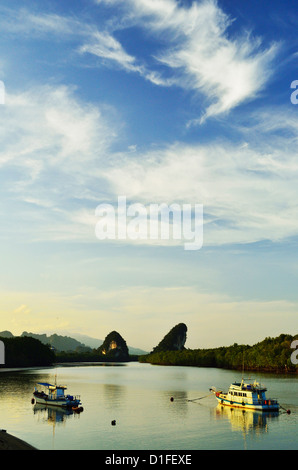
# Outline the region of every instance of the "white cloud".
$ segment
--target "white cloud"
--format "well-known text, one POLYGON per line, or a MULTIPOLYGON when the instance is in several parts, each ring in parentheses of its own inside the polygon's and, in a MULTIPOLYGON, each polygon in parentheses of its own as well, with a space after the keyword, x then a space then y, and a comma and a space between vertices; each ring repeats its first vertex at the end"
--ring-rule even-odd
POLYGON ((18 314, 24 315, 28 315, 31 311, 31 309, 26 305, 23 304, 21 305, 15 309, 13 313, 18 314))
POLYGON ((285 137, 274 138, 274 146, 269 147, 266 135, 256 143, 236 144, 217 142, 212 144, 196 145, 177 144, 157 151, 120 161, 104 175, 113 185, 115 194, 125 194, 128 199, 144 203, 155 202, 200 204, 204 204, 204 245, 235 243, 249 243, 265 240, 278 241, 298 234, 298 212, 295 195, 298 177, 298 167, 296 161, 295 138, 287 141, 287 149, 285 153, 285 137))
POLYGON ((168 86, 172 84, 172 80, 162 78, 158 72, 149 69, 137 58, 126 52, 119 41, 108 31, 109 23, 106 27, 99 24, 85 21, 74 16, 63 16, 56 14, 38 13, 34 13, 25 8, 18 10, 13 10, 1 7, 1 10, 3 14, 4 22, 0 18, 1 30, 12 34, 16 34, 25 38, 51 38, 52 41, 72 41, 74 50, 80 54, 91 54, 102 59, 103 63, 116 65, 129 72, 137 73, 147 80, 157 85, 168 86))
POLYGON ((164 79, 159 72, 149 70, 140 60, 126 52, 119 41, 115 39, 116 38, 107 31, 102 32, 96 31, 88 35, 87 40, 83 45, 78 48, 79 53, 83 54, 88 53, 100 58, 106 64, 111 63, 123 69, 128 72, 136 73, 145 79, 159 86, 171 86, 175 81, 171 79, 164 79))
MULTIPOLYGON (((260 39, 254 38, 248 34, 240 35, 234 38, 229 37, 228 32, 232 20, 220 9, 215 0, 205 0, 201 2, 194 2, 188 7, 181 6, 176 0, 127 0, 125 4, 128 24, 133 22, 155 35, 163 36, 163 47, 155 56, 156 60, 166 66, 173 72, 174 76, 166 82, 159 79, 161 83, 170 85, 174 84, 204 94, 207 99, 207 109, 197 122, 201 122, 208 117, 223 114, 238 106, 247 100, 254 99, 263 88, 270 77, 272 62, 276 55, 278 48, 277 44, 273 44, 266 48, 262 48, 260 39), (165 46, 164 34, 167 39, 167 46, 165 46)), ((119 0, 100 0, 96 3, 105 3, 124 6, 119 0)), ((125 27, 122 20, 121 28, 125 27)))
MULTIPOLYGON (((2 143, 0 162, 2 170, 1 189, 10 205, 10 211, 6 214, 8 234, 22 223, 22 233, 31 233, 33 239, 72 240, 91 240, 96 242, 95 231, 96 222, 95 209, 101 202, 115 203, 119 195, 127 196, 129 203, 141 203, 145 205, 152 203, 204 204, 204 245, 220 245, 230 243, 249 243, 267 239, 275 241, 298 235, 298 215, 296 201, 298 170, 296 158, 297 126, 292 114, 283 109, 283 120, 279 121, 274 117, 279 114, 273 110, 264 110, 262 114, 263 127, 255 120, 250 128, 256 130, 250 133, 239 127, 245 138, 243 145, 224 141, 194 145, 179 143, 142 153, 138 150, 114 153, 111 146, 117 136, 117 125, 110 118, 109 110, 86 104, 77 99, 75 91, 66 87, 41 87, 30 91, 7 96, 7 102, 0 117, 0 132, 2 143), (15 216, 16 207, 22 213, 15 216)), ((1 210, 5 212, 4 201, 1 210)), ((149 238, 143 243, 151 243, 149 238)))
POLYGON ((41 86, 16 94, 7 94, 7 102, 1 113, 1 134, 3 143, 0 154, 0 162, 5 163, 12 161, 23 166, 27 163, 32 163, 32 167, 39 164, 41 169, 55 167, 73 173, 82 162, 104 158, 111 141, 115 138, 116 134, 108 123, 108 108, 104 106, 104 113, 97 107, 81 102, 75 98, 74 90, 65 86, 56 87, 46 86, 41 86), (16 131, 19 139, 14 139, 16 131), (71 161, 69 168, 64 167, 71 161))
POLYGON ((103 64, 115 64, 128 72, 137 74, 158 86, 178 86, 206 96, 205 110, 201 110, 201 115, 191 123, 201 122, 210 117, 224 114, 248 100, 256 98, 266 84, 272 72, 272 62, 276 56, 279 47, 276 43, 262 48, 261 40, 246 33, 232 37, 228 34, 232 19, 223 12, 215 0, 194 1, 190 6, 183 6, 175 0, 127 0, 123 2, 119 0, 97 0, 99 7, 104 3, 115 7, 111 11, 114 18, 118 16, 118 20, 92 22, 81 19, 53 14, 34 13, 24 9, 17 11, 2 8, 5 18, 0 26, 6 31, 31 37, 50 35, 57 40, 66 39, 73 41, 73 48, 80 54, 90 54, 100 58, 103 64), (159 43, 156 52, 148 64, 144 56, 136 50, 131 55, 114 35, 118 31, 132 26, 141 27, 159 43), (165 76, 165 65, 168 71, 165 76), (155 67, 151 64, 155 59, 155 67))
POLYGON ((72 36, 77 33, 82 31, 82 29, 86 29, 80 21, 73 17, 65 17, 57 14, 35 13, 27 8, 13 9, 2 6, 0 7, 1 15, 0 23, 1 25, 1 30, 8 33, 12 33, 26 36, 24 37, 41 36, 47 36, 49 33, 56 36, 61 38, 61 36, 65 37, 67 35, 72 36))
POLYGON ((141 72, 141 68, 135 64, 135 58, 125 52, 120 43, 112 36, 106 32, 105 33, 99 32, 95 32, 92 37, 93 41, 80 47, 79 51, 82 53, 89 53, 105 59, 113 61, 121 65, 125 69, 129 71, 136 72, 141 72))
POLYGON ((204 245, 235 243, 249 243, 266 239, 274 241, 297 235, 298 231, 296 196, 298 169, 296 158, 297 127, 290 113, 284 113, 284 120, 279 126, 271 111, 271 120, 263 114, 265 124, 262 132, 253 132, 255 141, 245 134, 245 145, 223 142, 191 145, 179 143, 142 154, 138 151, 123 153, 112 153, 111 146, 117 135, 116 123, 111 124, 107 115, 97 107, 82 103, 75 96, 74 91, 64 87, 43 87, 16 95, 8 95, 7 103, 0 117, 2 144, 0 159, 3 172, 2 189, 11 201, 24 203, 26 208, 22 216, 27 218, 29 232, 34 229, 34 239, 89 239, 96 241, 94 231, 97 220, 94 215, 96 206, 103 201, 114 203, 119 195, 126 195, 129 202, 152 203, 204 204, 204 245), (292 123, 290 128, 291 138, 282 136, 278 131, 287 123, 292 123), (273 146, 267 138, 267 132, 274 134, 273 146), (18 139, 14 137, 17 131, 18 139))
POLYGON ((78 100, 73 89, 66 87, 41 86, 18 94, 7 94, 6 105, 1 109, 0 122, 1 149, 0 154, 1 180, 1 192, 6 195, 2 199, 2 212, 6 212, 7 229, 6 236, 11 236, 11 229, 16 234, 20 234, 20 222, 22 226, 21 234, 30 233, 34 240, 43 237, 55 239, 55 228, 59 237, 73 239, 76 235, 80 238, 81 234, 77 226, 69 223, 73 218, 73 212, 83 205, 90 203, 97 204, 104 191, 104 183, 101 179, 100 172, 109 156, 109 146, 116 136, 117 120, 115 112, 105 106, 100 108, 78 100), (113 118, 113 125, 109 122, 113 118))

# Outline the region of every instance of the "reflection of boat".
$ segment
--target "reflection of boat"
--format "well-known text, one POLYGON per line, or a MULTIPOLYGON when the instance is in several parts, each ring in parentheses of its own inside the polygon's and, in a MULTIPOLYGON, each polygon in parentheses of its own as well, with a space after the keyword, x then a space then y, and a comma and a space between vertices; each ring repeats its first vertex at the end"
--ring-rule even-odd
POLYGON ((75 413, 71 408, 67 408, 40 404, 36 403, 33 408, 34 414, 51 424, 57 424, 63 423, 67 419, 74 415, 75 413))
POLYGON ((47 383, 41 383, 36 384, 45 388, 46 391, 43 390, 39 390, 35 387, 33 394, 36 403, 67 408, 72 408, 83 410, 79 396, 65 395, 66 386, 58 385, 54 385, 47 383))
POLYGON ((252 383, 245 383, 243 378, 240 383, 234 383, 230 385, 228 392, 224 392, 221 390, 217 391, 214 387, 210 389, 215 395, 219 403, 223 405, 232 407, 263 411, 279 411, 280 405, 276 399, 266 398, 266 393, 267 389, 255 381, 252 383))
POLYGON ((52 406, 48 404, 47 405, 35 403, 33 407, 33 412, 37 419, 39 423, 50 425, 52 427, 53 449, 54 447, 56 426, 61 427, 66 425, 67 420, 72 418, 76 419, 80 419, 80 413, 76 413, 72 408, 57 406, 52 406))
POLYGON ((275 411, 264 413, 260 411, 249 409, 248 410, 230 407, 223 406, 218 404, 215 410, 215 415, 218 420, 224 418, 230 420, 233 430, 237 431, 241 431, 244 435, 253 434, 260 434, 268 431, 268 427, 269 421, 279 416, 279 412, 275 411))

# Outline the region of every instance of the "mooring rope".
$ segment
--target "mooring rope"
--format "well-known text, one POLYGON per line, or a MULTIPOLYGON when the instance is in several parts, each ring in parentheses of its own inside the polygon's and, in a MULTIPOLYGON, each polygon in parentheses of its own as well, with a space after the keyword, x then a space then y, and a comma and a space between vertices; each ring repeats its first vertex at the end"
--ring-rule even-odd
MULTIPOLYGON (((205 396, 199 397, 192 399, 188 399, 180 397, 176 398, 175 399, 176 400, 180 400, 184 401, 184 400, 188 402, 194 402, 202 399, 208 397, 214 393, 212 391, 211 393, 205 396)), ((173 402, 174 400, 174 397, 170 397, 170 401, 173 402)))
MULTIPOLYGON (((188 399, 185 401, 190 402, 195 402, 199 400, 201 400, 208 397, 213 394, 214 394, 214 392, 213 390, 210 394, 200 397, 199 397, 192 399, 188 399)), ((280 405, 280 409, 283 409, 287 414, 291 414, 291 410, 287 409, 280 405)), ((170 401, 174 401, 174 397, 171 397, 170 401)))
POLYGON ((291 414, 291 410, 287 409, 280 405, 280 408, 284 410, 287 414, 291 414))
POLYGON ((196 398, 190 400, 186 400, 189 402, 193 402, 199 400, 200 400, 209 396, 213 394, 214 393, 211 393, 205 396, 196 398))

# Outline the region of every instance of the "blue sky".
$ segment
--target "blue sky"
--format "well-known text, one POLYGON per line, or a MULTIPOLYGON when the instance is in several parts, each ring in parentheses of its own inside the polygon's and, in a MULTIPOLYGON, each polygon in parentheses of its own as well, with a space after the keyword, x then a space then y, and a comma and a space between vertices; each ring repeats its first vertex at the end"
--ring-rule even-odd
POLYGON ((293 1, 266 1, 114 0, 38 1, 2 0, 0 7, 0 78, 5 86, 5 103, 0 105, 0 149, 1 283, 1 327, 19 335, 23 331, 85 334, 102 339, 114 328, 133 346, 151 350, 175 324, 184 321, 188 327, 187 348, 210 347, 240 343, 252 344, 266 337, 285 333, 296 334, 298 325, 297 263, 298 225, 297 191, 298 175, 297 145, 298 131, 298 105, 291 103, 291 83, 298 78, 297 4, 293 1), (201 250, 189 251, 183 249, 183 240, 98 240, 95 234, 97 206, 104 203, 115 206, 118 196, 125 196, 130 204, 202 204, 204 208, 204 242, 201 250))

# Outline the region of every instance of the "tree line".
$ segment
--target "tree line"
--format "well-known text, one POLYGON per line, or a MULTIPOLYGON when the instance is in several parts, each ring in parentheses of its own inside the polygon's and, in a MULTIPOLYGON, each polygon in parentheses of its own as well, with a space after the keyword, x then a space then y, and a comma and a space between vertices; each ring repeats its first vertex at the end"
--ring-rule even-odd
POLYGON ((96 349, 84 348, 74 351, 55 351, 50 344, 44 344, 38 339, 29 336, 7 337, 0 337, 0 341, 4 342, 4 349, 5 353, 4 364, 0 365, 1 368, 32 367, 43 367, 50 366, 57 363, 70 362, 115 362, 116 359, 117 362, 130 361, 137 361, 138 357, 134 355, 126 355, 123 358, 118 356, 115 360, 115 354, 102 354, 100 348, 96 349))
POLYGON ((267 337, 262 341, 252 346, 248 345, 239 345, 235 343, 231 346, 206 349, 186 349, 179 351, 162 351, 154 352, 139 357, 139 362, 162 365, 185 366, 206 367, 210 367, 241 370, 243 367, 247 370, 290 372, 298 373, 298 366, 294 364, 291 357, 293 352, 291 345, 294 340, 298 339, 298 335, 293 336, 286 334, 282 334, 275 338, 267 337))
MULTIPOLYGON (((211 367, 241 370, 244 366, 245 370, 276 371, 294 373, 298 373, 298 365, 294 363, 292 343, 298 339, 298 335, 292 336, 285 333, 275 338, 268 337, 253 346, 247 345, 240 345, 235 342, 232 346, 204 349, 166 350, 167 346, 164 342, 165 350, 155 349, 150 354, 139 356, 129 356, 125 361, 138 361, 144 363, 163 365, 182 366, 211 367)), ((56 363, 69 362, 112 362, 116 360, 113 355, 102 354, 99 348, 88 352, 84 351, 78 352, 54 352, 49 345, 45 345, 35 338, 29 337, 0 338, 5 346, 5 364, 0 367, 27 367, 50 366, 56 363)))
POLYGON ((28 367, 51 366, 55 361, 55 355, 49 346, 43 344, 38 340, 33 337, 22 337, 5 338, 0 337, 0 340, 4 343, 5 357, 5 364, 1 365, 2 368, 17 367, 28 367))

